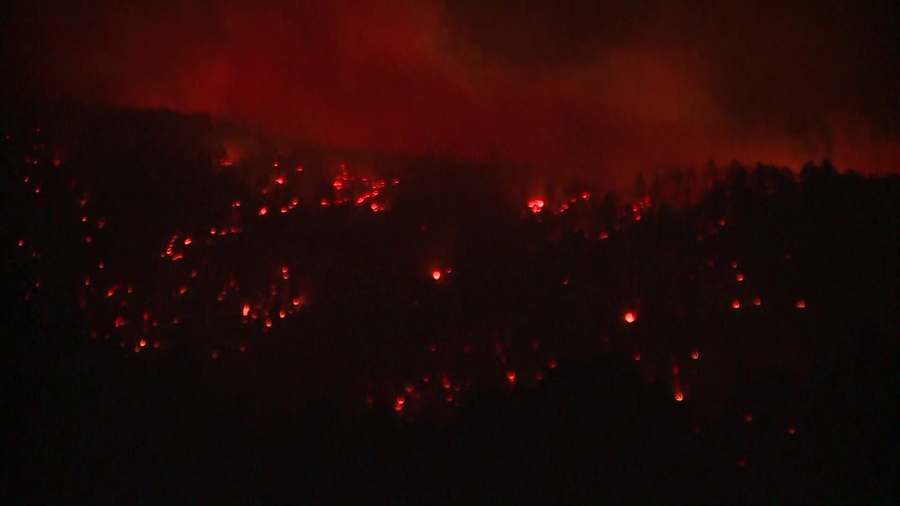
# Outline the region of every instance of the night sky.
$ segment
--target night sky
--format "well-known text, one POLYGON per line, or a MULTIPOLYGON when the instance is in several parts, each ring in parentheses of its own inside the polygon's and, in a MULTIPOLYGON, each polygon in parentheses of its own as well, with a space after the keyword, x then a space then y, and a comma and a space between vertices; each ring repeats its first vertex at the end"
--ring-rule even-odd
POLYGON ((588 175, 610 186, 630 182, 637 170, 739 160, 748 164, 758 161, 794 166, 828 157, 840 168, 854 167, 867 172, 895 172, 900 165, 900 7, 892 1, 692 2, 664 0, 623 2, 452 0, 339 0, 238 2, 196 0, 144 2, 37 0, 6 8, 3 50, 9 83, 19 89, 110 104, 213 112, 217 118, 240 119, 289 139, 349 147, 414 153, 437 152, 472 159, 497 158, 544 168, 547 174, 588 175))
POLYGON ((0 8, 0 330, 0 454, 0 502, 284 502, 337 501, 519 503, 900 503, 900 42, 900 1, 773 1, 591 0, 23 0, 0 8))

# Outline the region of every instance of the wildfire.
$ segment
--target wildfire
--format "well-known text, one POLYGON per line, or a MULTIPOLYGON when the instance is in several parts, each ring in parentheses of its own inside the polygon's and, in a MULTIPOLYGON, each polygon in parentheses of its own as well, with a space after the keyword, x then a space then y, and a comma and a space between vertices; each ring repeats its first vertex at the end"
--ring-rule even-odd
POLYGON ((540 213, 542 210, 545 204, 544 200, 540 199, 533 199, 528 202, 528 207, 531 209, 533 213, 540 213))

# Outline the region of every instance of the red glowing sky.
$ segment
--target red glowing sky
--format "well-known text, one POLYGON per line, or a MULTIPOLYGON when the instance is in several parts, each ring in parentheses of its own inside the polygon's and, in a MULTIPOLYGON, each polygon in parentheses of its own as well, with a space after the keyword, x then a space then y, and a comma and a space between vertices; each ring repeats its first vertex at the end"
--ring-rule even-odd
POLYGON ((121 105, 204 111, 257 124, 272 132, 311 142, 414 153, 437 152, 475 159, 500 158, 570 174, 593 174, 613 184, 631 181, 635 170, 663 166, 699 165, 708 160, 763 161, 794 166, 829 156, 840 167, 854 166, 873 173, 900 169, 900 42, 894 28, 900 24, 897 3, 803 2, 713 2, 708 5, 675 1, 589 3, 577 1, 417 0, 333 0, 248 2, 200 0, 144 2, 36 0, 8 11, 3 57, 18 82, 47 94, 121 105))

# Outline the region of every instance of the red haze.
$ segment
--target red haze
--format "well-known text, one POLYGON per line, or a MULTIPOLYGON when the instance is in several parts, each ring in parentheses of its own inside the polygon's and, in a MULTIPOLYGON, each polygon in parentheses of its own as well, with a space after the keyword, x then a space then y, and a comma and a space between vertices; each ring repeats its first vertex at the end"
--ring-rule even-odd
POLYGON ((896 170, 900 161, 896 125, 878 115, 879 107, 890 113, 898 102, 891 52, 860 35, 870 19, 818 11, 815 5, 765 11, 758 2, 698 11, 670 2, 651 2, 652 10, 624 4, 590 8, 566 1, 555 7, 530 0, 501 9, 490 2, 419 0, 339 0, 243 2, 193 0, 146 3, 100 1, 89 4, 64 0, 38 0, 14 12, 4 46, 21 83, 36 86, 45 93, 120 105, 201 111, 258 124, 275 134, 317 143, 411 153, 441 152, 476 160, 495 158, 543 167, 548 174, 589 175, 609 184, 629 184, 636 170, 703 164, 706 160, 778 163, 797 167, 806 161, 830 157, 838 167, 854 166, 873 173, 896 170))

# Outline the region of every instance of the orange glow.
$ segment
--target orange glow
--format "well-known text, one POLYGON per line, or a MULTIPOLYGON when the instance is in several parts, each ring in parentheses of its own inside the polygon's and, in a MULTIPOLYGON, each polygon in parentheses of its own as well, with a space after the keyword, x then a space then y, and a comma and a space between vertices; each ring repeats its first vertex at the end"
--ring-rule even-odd
POLYGON ((509 381, 511 384, 515 382, 515 379, 516 375, 514 371, 510 371, 507 373, 507 377, 509 381))
POLYGON ((267 214, 267 209, 264 205, 258 212, 259 215, 262 216, 267 214))
POLYGON ((405 403, 405 397, 403 396, 398 396, 396 399, 396 404, 400 406, 403 406, 405 403))
POLYGON ((190 245, 192 242, 192 238, 190 237, 188 237, 184 239, 184 245, 190 245))
POLYGON ((681 402, 684 398, 683 393, 679 391, 675 393, 675 400, 679 402, 681 402))
POLYGON ((629 311, 624 314, 624 318, 625 322, 630 324, 635 322, 636 318, 636 317, 635 313, 629 311))
POLYGON ((757 297, 757 298, 754 299, 754 305, 759 306, 761 305, 761 299, 757 297))
POLYGON ((295 297, 292 302, 294 306, 299 306, 301 302, 300 298, 299 297, 295 297))
POLYGON ((275 180, 276 183, 280 185, 283 185, 285 181, 283 177, 277 177, 275 180))
POLYGON ((286 311, 282 309, 282 310, 279 311, 279 318, 284 319, 286 315, 286 311))
POLYGON ((142 347, 145 347, 147 343, 145 339, 141 339, 139 344, 141 348, 142 347))
POLYGON ((242 315, 246 317, 247 316, 249 315, 251 309, 249 304, 245 304, 242 309, 242 315))
POLYGON ((736 279, 739 283, 740 282, 744 280, 744 276, 740 273, 736 275, 736 279))
POLYGON ((805 301, 803 300, 799 300, 796 304, 796 308, 801 309, 805 308, 805 301))
POLYGON ((699 358, 699 352, 696 350, 691 352, 691 358, 695 360, 699 358))
POLYGON ((734 301, 733 299, 732 306, 735 310, 736 309, 740 308, 740 303, 736 298, 734 301))
POLYGON ((442 275, 441 271, 437 269, 436 269, 432 271, 432 276, 435 281, 440 280, 442 275))

